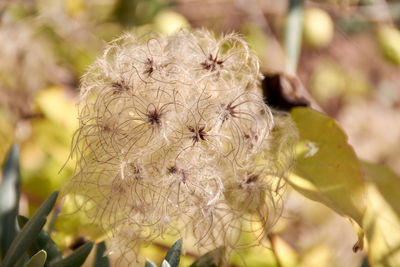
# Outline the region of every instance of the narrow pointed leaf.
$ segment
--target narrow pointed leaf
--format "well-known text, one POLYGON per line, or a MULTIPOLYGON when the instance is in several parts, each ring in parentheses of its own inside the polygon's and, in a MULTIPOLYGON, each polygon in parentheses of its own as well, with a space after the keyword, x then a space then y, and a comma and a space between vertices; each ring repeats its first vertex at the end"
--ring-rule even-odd
POLYGON ((146 260, 145 267, 157 267, 154 263, 149 260, 146 260))
POLYGON ((219 247, 221 248, 218 248, 205 254, 195 261, 190 267, 217 267, 221 265, 222 263, 223 256, 224 252, 224 248, 223 247, 219 247))
POLYGON ((19 158, 19 150, 18 146, 14 144, 11 148, 3 170, 2 182, 0 186, 0 224, 1 254, 4 255, 6 254, 12 242, 15 238, 17 234, 16 221, 16 217, 18 213, 19 200, 20 190, 20 181, 19 158))
POLYGON ((58 195, 58 191, 55 191, 40 207, 30 220, 26 224, 21 230, 16 237, 12 243, 4 259, 2 267, 12 267, 37 237, 42 229, 46 221, 47 216, 54 206, 58 195))
POLYGON ((17 261, 14 265, 14 267, 18 267, 25 266, 29 260, 30 259, 26 253, 23 253, 22 255, 17 261))
POLYGON ((183 241, 182 238, 181 238, 173 244, 173 245, 167 253, 165 259, 171 266, 172 267, 177 267, 179 266, 181 250, 182 250, 182 245, 183 241))
POLYGON ((365 257, 361 265, 361 267, 370 267, 367 257, 365 257))
POLYGON ((64 267, 79 266, 83 265, 83 264, 90 253, 93 247, 94 243, 93 242, 89 242, 81 246, 70 255, 64 259, 52 262, 49 265, 49 267, 64 267))
MULTIPOLYGON (((28 249, 27 252, 29 256, 32 256, 41 250, 45 250, 47 254, 47 260, 50 261, 60 259, 62 258, 62 253, 60 249, 54 241, 53 241, 48 233, 42 229, 37 237, 32 243, 28 249)), ((18 223, 21 229, 23 228, 25 224, 29 221, 29 219, 23 216, 19 215, 18 218, 18 223)))
POLYGON ((95 258, 94 267, 109 267, 110 265, 108 257, 104 255, 106 248, 105 242, 103 241, 97 245, 95 258))
POLYGON ((46 251, 42 250, 41 250, 35 254, 29 261, 26 266, 29 267, 43 267, 46 261, 47 255, 46 251))
POLYGON ((60 212, 60 209, 59 208, 55 208, 54 212, 53 212, 50 220, 46 231, 50 234, 53 229, 58 216, 60 212))

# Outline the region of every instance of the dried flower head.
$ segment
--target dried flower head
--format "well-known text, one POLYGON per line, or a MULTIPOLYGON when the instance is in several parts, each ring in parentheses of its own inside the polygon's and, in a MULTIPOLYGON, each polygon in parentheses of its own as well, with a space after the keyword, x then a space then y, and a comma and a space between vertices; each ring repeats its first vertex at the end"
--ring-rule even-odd
POLYGON ((291 150, 296 138, 296 132, 291 125, 290 120, 281 114, 274 115, 264 102, 260 89, 260 77, 258 61, 245 42, 235 33, 216 38, 204 29, 191 32, 179 32, 169 37, 154 35, 139 39, 127 34, 109 44, 102 57, 98 59, 82 79, 80 101, 78 105, 80 126, 74 137, 74 152, 78 160, 76 172, 67 187, 67 191, 86 198, 86 205, 82 207, 94 222, 101 224, 112 237, 113 243, 111 250, 121 252, 121 261, 130 262, 136 258, 134 253, 140 244, 150 242, 163 234, 184 235, 194 235, 199 248, 210 249, 221 245, 230 250, 250 243, 243 243, 241 237, 243 230, 257 233, 261 239, 280 215, 282 181, 292 162, 291 150))

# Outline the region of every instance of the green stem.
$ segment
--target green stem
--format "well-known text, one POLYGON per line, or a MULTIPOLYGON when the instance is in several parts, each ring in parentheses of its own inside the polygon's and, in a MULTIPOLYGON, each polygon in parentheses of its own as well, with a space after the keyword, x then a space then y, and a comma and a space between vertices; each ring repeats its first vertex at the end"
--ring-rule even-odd
POLYGON ((286 71, 290 74, 295 74, 301 49, 301 41, 303 21, 303 0, 290 0, 289 4, 289 8, 287 17, 285 33, 285 41, 286 63, 286 71))

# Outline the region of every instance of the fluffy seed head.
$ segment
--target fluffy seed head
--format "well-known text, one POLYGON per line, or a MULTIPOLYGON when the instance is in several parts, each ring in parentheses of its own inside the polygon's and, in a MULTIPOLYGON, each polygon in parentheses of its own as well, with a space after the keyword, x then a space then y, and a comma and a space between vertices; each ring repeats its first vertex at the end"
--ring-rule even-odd
POLYGON ((112 249, 121 253, 121 261, 131 262, 136 256, 129 256, 141 243, 148 243, 163 234, 195 236, 197 247, 210 249, 222 245, 231 250, 242 245, 241 233, 258 225, 264 235, 275 222, 280 213, 280 194, 284 177, 292 162, 291 151, 296 135, 287 118, 278 114, 274 115, 265 103, 259 89, 260 77, 258 61, 245 42, 237 34, 229 34, 216 38, 204 29, 191 32, 179 32, 169 37, 156 35, 137 38, 129 34, 122 36, 108 45, 102 57, 97 60, 82 79, 80 100, 78 105, 80 126, 74 137, 74 152, 78 160, 76 172, 67 187, 67 191, 86 198, 88 207, 85 211, 97 223, 101 224, 112 237, 113 243, 112 249))

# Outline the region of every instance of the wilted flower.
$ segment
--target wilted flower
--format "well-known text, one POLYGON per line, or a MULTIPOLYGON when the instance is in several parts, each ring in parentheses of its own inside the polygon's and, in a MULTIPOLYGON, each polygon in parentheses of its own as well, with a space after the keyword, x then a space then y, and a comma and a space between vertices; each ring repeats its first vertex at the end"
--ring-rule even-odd
POLYGON ((135 257, 135 251, 141 243, 148 243, 164 234, 170 234, 178 236, 191 235, 195 237, 198 247, 209 249, 224 245, 228 251, 251 243, 242 241, 242 231, 256 233, 260 239, 276 221, 281 212, 280 194, 284 184, 283 180, 292 163, 292 148, 296 138, 296 133, 289 119, 281 114, 274 115, 264 102, 259 88, 261 76, 257 59, 249 49, 247 43, 234 33, 216 38, 209 32, 198 30, 190 33, 181 31, 169 37, 154 35, 138 39, 128 33, 109 44, 102 57, 97 60, 82 80, 80 100, 78 104, 80 127, 74 138, 74 152, 78 160, 75 174, 67 186, 66 191, 87 199, 82 208, 94 222, 101 224, 113 239, 111 250, 120 252, 124 261, 131 262, 135 257))

